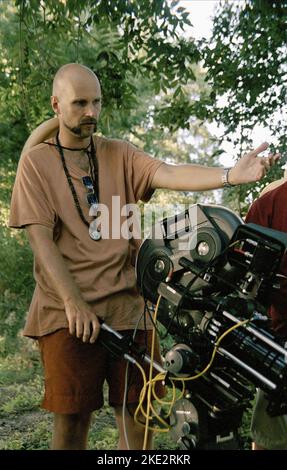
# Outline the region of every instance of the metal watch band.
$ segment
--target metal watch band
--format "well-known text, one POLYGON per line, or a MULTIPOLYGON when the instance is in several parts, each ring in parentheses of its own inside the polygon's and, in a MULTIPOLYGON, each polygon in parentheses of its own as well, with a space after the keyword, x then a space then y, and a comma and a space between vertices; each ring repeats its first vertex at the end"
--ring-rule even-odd
POLYGON ((223 187, 231 187, 233 186, 229 183, 228 176, 229 172, 231 168, 232 167, 227 167, 229 168, 223 168, 223 173, 221 179, 223 187))

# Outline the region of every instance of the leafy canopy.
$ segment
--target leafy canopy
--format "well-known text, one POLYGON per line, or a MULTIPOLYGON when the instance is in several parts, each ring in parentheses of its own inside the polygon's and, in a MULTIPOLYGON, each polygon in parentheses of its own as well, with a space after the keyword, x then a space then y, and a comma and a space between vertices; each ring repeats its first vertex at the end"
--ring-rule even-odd
MULTIPOLYGON (((201 52, 207 74, 206 79, 212 91, 202 99, 199 105, 200 112, 202 119, 209 119, 225 126, 224 138, 234 143, 234 147, 238 149, 238 157, 250 145, 254 128, 258 125, 266 127, 270 130, 273 137, 272 141, 283 155, 286 151, 287 141, 286 105, 287 81, 287 69, 286 65, 287 47, 287 0, 246 0, 242 1, 220 2, 213 18, 213 33, 210 41, 202 40, 200 46, 201 52)), ((232 197, 239 198, 237 209, 242 206, 243 211, 247 209, 249 193, 255 197, 266 183, 266 179, 255 186, 248 185, 233 190, 232 197)), ((277 165, 268 175, 269 181, 281 176, 280 166, 277 165)), ((282 165, 286 160, 282 158, 282 165)))

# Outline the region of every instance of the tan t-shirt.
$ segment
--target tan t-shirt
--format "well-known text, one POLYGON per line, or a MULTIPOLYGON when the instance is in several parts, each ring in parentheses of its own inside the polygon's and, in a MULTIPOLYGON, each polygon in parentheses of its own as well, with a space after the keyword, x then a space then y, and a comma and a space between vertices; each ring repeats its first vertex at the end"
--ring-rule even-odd
MULTIPOLYGON (((59 153, 55 146, 42 143, 37 146, 21 157, 18 168, 12 196, 9 227, 22 228, 29 224, 40 224, 53 229, 54 240, 60 251, 70 272, 81 291, 84 299, 91 305, 97 315, 113 328, 119 330, 134 328, 143 311, 143 299, 138 295, 133 263, 139 240, 129 240, 122 237, 118 239, 102 239, 96 242, 90 238, 87 227, 80 218, 64 171, 59 153)), ((99 195, 100 203, 106 205, 109 211, 110 235, 112 230, 112 218, 118 219, 119 213, 118 200, 121 209, 127 204, 135 204, 138 200, 148 201, 152 194, 151 183, 155 172, 163 162, 155 159, 125 141, 95 137, 99 171, 99 195), (113 196, 119 196, 116 205, 113 196)), ((34 265, 34 274, 36 285, 24 331, 24 335, 33 337, 42 336, 63 327, 68 326, 63 303, 41 266, 35 258, 34 265)), ((95 219, 89 216, 89 207, 86 200, 87 190, 82 181, 82 177, 88 174, 67 160, 67 166, 86 220, 90 223, 95 219)), ((55 139, 50 139, 50 143, 55 143, 55 139)))

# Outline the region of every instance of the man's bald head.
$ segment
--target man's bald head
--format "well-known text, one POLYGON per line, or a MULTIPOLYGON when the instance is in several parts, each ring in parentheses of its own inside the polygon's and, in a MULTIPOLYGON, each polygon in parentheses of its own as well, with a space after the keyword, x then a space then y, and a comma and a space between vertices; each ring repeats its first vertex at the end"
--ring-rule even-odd
POLYGON ((91 83, 93 80, 100 89, 100 84, 98 79, 94 72, 87 67, 83 65, 75 63, 69 63, 61 67, 54 76, 52 95, 57 96, 59 100, 64 92, 70 87, 75 88, 78 84, 83 83, 91 83))
POLYGON ((99 81, 96 75, 88 68, 82 65, 74 63, 70 63, 63 66, 59 69, 55 76, 53 84, 53 90, 51 100, 51 105, 59 120, 60 133, 63 139, 64 133, 69 140, 71 140, 71 134, 81 139, 85 139, 91 135, 97 130, 97 125, 101 110, 101 89, 99 81))

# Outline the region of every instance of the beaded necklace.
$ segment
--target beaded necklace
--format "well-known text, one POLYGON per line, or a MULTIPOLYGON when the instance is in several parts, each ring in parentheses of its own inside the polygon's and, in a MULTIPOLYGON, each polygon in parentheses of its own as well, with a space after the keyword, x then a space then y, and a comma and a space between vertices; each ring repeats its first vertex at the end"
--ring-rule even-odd
MULTIPOLYGON (((57 149, 60 155, 64 171, 71 191, 76 208, 81 219, 86 226, 90 227, 90 223, 86 219, 83 213, 70 173, 67 167, 64 155, 63 149, 74 151, 84 150, 88 156, 91 177, 93 185, 94 192, 99 202, 99 195, 98 172, 98 163, 96 154, 96 150, 92 136, 89 144, 86 148, 82 149, 75 149, 61 146, 59 139, 59 131, 56 136, 57 149), (91 148, 91 150, 87 149, 91 148)), ((49 145, 54 145, 53 143, 49 145)))

